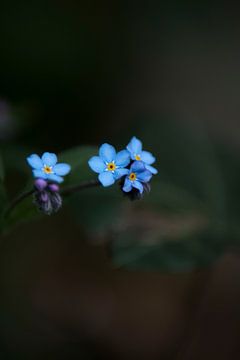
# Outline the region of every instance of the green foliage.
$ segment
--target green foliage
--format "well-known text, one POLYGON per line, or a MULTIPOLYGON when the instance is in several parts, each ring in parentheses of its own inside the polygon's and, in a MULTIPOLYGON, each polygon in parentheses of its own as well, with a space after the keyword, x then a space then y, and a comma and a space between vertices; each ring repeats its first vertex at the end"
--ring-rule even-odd
POLYGON ((65 179, 64 186, 77 184, 82 181, 86 181, 91 180, 96 178, 96 173, 95 175, 89 167, 88 162, 89 158, 99 153, 97 147, 91 146, 81 146, 83 147, 78 147, 71 149, 65 151, 59 155, 59 162, 68 162, 71 166, 71 171, 69 175, 65 179))
MULTIPOLYGON (((144 138, 147 145, 153 143, 153 151, 159 161, 156 165, 160 173, 152 185, 152 192, 139 203, 132 204, 130 213, 123 217, 122 224, 115 232, 111 245, 113 260, 116 266, 130 269, 172 271, 187 271, 210 263, 227 248, 237 244, 239 240, 240 229, 236 221, 232 223, 233 218, 239 219, 240 210, 236 195, 239 191, 239 158, 233 160, 229 153, 226 157, 226 149, 220 148, 209 139, 204 128, 190 129, 172 122, 148 122, 148 127, 138 121, 138 136, 144 138)), ((151 147, 146 145, 146 149, 151 147)))

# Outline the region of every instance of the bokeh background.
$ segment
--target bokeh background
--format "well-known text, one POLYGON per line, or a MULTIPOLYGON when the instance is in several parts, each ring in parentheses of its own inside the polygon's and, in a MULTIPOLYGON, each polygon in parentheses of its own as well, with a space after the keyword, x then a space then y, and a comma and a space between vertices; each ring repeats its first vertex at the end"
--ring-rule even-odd
MULTIPOLYGON (((125 147, 133 135, 142 139, 145 148, 156 155, 159 174, 153 181, 151 193, 140 202, 132 203, 122 196, 118 188, 87 190, 66 200, 64 208, 56 216, 42 218, 33 213, 31 201, 19 207, 8 222, 0 243, 0 359, 203 359, 230 359, 239 357, 240 310, 239 205, 240 162, 239 157, 240 73, 239 14, 231 5, 197 0, 193 3, 183 0, 167 2, 157 1, 84 1, 70 0, 32 1, 2 0, 0 16, 0 129, 1 156, 5 174, 4 180, 0 177, 10 200, 28 184, 31 175, 24 158, 33 152, 55 151, 65 160, 80 165, 71 181, 75 182, 93 177, 86 165, 87 157, 101 143, 108 142, 120 149, 125 147)), ((5 206, 5 195, 0 193, 0 209, 5 206)))

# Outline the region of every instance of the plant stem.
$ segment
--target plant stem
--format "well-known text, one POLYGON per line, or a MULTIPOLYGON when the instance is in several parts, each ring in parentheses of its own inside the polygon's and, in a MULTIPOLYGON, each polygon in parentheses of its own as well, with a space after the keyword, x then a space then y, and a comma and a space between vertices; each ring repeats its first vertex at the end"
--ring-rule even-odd
POLYGON ((9 215, 16 206, 26 198, 34 193, 35 190, 33 189, 30 190, 25 192, 21 194, 12 201, 8 207, 5 212, 4 217, 8 217, 9 215))
POLYGON ((95 187, 100 185, 100 182, 95 180, 91 180, 89 181, 83 182, 77 185, 70 186, 62 189, 60 192, 60 194, 64 196, 68 196, 72 194, 82 190, 85 189, 95 187))
MULTIPOLYGON (((95 187, 100 185, 100 181, 91 180, 89 181, 83 182, 77 185, 75 185, 63 188, 60 192, 60 194, 64 196, 68 196, 84 189, 95 187)), ((14 208, 26 198, 32 195, 36 191, 34 188, 21 194, 13 200, 7 209, 6 209, 4 217, 8 217, 11 212, 12 212, 14 208)))

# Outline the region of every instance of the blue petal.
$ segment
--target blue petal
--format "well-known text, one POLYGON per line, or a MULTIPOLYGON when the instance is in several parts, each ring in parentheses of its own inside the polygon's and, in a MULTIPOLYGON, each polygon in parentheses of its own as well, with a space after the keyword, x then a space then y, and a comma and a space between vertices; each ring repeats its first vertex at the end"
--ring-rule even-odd
POLYGON ((94 172, 99 173, 103 172, 105 170, 106 166, 102 159, 98 156, 93 156, 95 157, 90 158, 88 162, 88 163, 90 167, 94 172))
POLYGON ((123 189, 122 187, 123 191, 128 192, 130 192, 132 189, 132 182, 127 178, 126 177, 124 184, 123 189))
POLYGON ((47 177, 48 180, 58 183, 62 183, 64 180, 62 177, 54 174, 49 174, 47 177))
POLYGON ((27 161, 30 166, 34 169, 41 169, 43 167, 43 163, 41 159, 38 155, 34 154, 33 154, 28 157, 27 156, 27 161))
POLYGON ((149 182, 152 177, 152 173, 150 171, 146 170, 142 172, 139 172, 137 175, 137 179, 141 181, 142 182, 149 182))
POLYGON ((150 165, 145 165, 146 169, 151 172, 151 173, 155 175, 156 174, 158 173, 158 170, 150 165))
POLYGON ((142 151, 141 154, 141 160, 147 164, 151 165, 152 164, 154 163, 156 159, 155 158, 151 153, 146 151, 142 151))
POLYGON ((47 179, 47 175, 41 170, 33 170, 33 174, 35 178, 47 179))
POLYGON ((42 156, 42 161, 44 165, 51 166, 55 166, 57 162, 57 158, 56 154, 47 152, 45 152, 42 156))
POLYGON ((137 155, 141 153, 142 149, 142 142, 134 136, 131 140, 129 144, 127 146, 127 150, 131 153, 132 157, 135 155, 137 155))
POLYGON ((130 162, 130 155, 129 151, 125 150, 121 150, 123 151, 118 152, 116 156, 116 160, 115 161, 117 166, 124 167, 126 167, 130 162))
POLYGON ((143 192, 143 186, 140 181, 135 180, 132 184, 133 187, 139 190, 142 195, 143 192))
POLYGON ((98 177, 99 180, 104 187, 110 186, 110 185, 114 184, 115 180, 113 174, 110 172, 106 171, 101 173, 100 173, 98 177))
POLYGON ((70 165, 64 163, 60 163, 56 165, 55 165, 53 169, 54 173, 57 175, 64 176, 68 174, 71 170, 71 169, 70 165))
POLYGON ((129 172, 129 170, 128 169, 120 168, 121 169, 116 169, 114 172, 114 178, 117 180, 121 178, 123 176, 128 174, 129 172))
POLYGON ((141 161, 137 161, 133 162, 133 163, 130 170, 132 172, 136 172, 136 173, 140 172, 145 171, 146 167, 145 169, 145 164, 141 161))
POLYGON ((114 161, 116 157, 116 152, 114 147, 113 146, 106 143, 102 145, 99 150, 99 155, 100 157, 103 161, 108 163, 114 161))

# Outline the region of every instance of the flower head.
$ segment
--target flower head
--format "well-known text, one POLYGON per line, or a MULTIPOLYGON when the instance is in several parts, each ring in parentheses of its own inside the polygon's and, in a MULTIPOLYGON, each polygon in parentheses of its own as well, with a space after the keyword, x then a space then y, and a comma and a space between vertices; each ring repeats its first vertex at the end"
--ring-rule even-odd
POLYGON ((149 186, 144 186, 149 183, 149 182, 152 177, 152 173, 148 170, 146 169, 145 164, 141 161, 134 161, 129 170, 124 182, 122 189, 122 190, 127 193, 134 192, 136 188, 138 193, 143 194, 145 187, 148 191, 149 186))
POLYGON ((151 166, 155 161, 156 160, 155 158, 150 152, 142 150, 142 142, 134 136, 131 140, 129 144, 127 145, 127 149, 129 152, 132 160, 135 161, 141 161, 145 164, 145 168, 153 174, 157 174, 159 172, 152 166, 151 166))
POLYGON ((64 181, 63 176, 67 175, 70 171, 71 169, 70 165, 63 163, 61 163, 57 164, 57 158, 56 154, 47 152, 46 152, 42 155, 41 159, 38 155, 34 154, 30 155, 27 159, 28 164, 32 167, 33 175, 34 177, 39 179, 43 179, 47 181, 58 183, 62 183, 64 181))
POLYGON ((117 180, 128 173, 129 169, 126 169, 130 162, 130 155, 127 150, 123 150, 117 153, 115 149, 112 145, 105 143, 99 148, 99 156, 93 156, 88 162, 91 169, 95 172, 99 174, 98 178, 102 185, 105 187, 112 185, 117 180))

